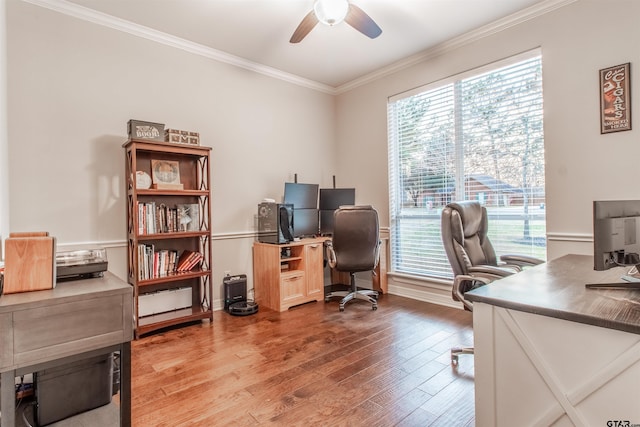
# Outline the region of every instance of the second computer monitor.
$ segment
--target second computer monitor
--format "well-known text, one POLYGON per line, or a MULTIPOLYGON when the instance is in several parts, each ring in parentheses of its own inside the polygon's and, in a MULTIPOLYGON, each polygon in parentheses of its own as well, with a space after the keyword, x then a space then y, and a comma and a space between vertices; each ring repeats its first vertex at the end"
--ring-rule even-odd
POLYGON ((355 188, 331 188, 327 189, 319 189, 319 210, 334 210, 344 205, 351 205, 355 204, 355 188))
POLYGON ((319 197, 320 217, 320 233, 324 235, 330 235, 333 233, 334 221, 333 215, 335 210, 342 206, 355 204, 355 188, 331 188, 329 189, 320 189, 319 197))
POLYGON ((319 222, 318 209, 293 209, 293 235, 295 238, 312 237, 317 236, 319 229, 319 222))

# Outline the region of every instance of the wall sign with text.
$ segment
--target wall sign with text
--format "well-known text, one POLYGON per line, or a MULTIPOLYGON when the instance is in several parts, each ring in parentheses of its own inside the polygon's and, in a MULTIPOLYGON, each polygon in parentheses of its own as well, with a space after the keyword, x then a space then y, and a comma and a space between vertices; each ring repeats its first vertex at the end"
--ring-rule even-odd
POLYGON ((601 134, 622 131, 631 130, 630 71, 630 63, 615 66, 600 70, 600 76, 601 134))

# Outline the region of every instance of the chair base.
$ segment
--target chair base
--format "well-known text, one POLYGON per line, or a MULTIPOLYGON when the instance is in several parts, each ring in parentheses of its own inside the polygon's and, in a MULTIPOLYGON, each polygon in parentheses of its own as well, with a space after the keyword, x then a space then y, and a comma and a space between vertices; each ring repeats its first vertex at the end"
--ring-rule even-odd
POLYGON ((455 366, 459 365, 458 364, 458 356, 461 354, 474 354, 474 348, 472 347, 466 347, 458 348, 460 347, 456 348, 452 348, 450 352, 451 352, 451 364, 455 366))
POLYGON ((338 291, 329 293, 325 297, 325 302, 329 302, 332 298, 337 297, 342 297, 339 306, 339 311, 345 311, 345 306, 350 300, 357 299, 367 301, 372 304, 372 310, 377 310, 377 302, 378 292, 371 290, 357 290, 355 291, 338 291))

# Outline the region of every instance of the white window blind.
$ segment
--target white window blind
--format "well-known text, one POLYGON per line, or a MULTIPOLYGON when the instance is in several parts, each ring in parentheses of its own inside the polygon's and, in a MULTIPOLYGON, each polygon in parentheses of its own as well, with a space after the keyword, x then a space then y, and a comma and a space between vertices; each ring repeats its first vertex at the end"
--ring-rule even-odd
POLYGON ((390 200, 391 262, 392 271, 409 274, 451 279, 452 273, 441 242, 440 219, 442 208, 451 201, 478 200, 486 207, 489 215, 489 237, 498 255, 510 253, 526 254, 546 259, 544 173, 544 151, 542 101, 542 66, 539 52, 534 52, 496 64, 391 98, 388 105, 390 200))

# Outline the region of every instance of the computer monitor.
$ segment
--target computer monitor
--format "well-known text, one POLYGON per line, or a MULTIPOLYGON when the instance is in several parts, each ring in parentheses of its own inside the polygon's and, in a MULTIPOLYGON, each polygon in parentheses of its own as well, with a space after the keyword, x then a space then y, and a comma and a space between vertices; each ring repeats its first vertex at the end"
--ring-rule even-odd
POLYGON ((318 209, 293 209, 293 238, 311 237, 316 236, 319 230, 319 222, 318 209))
POLYGON ((288 204, 293 204, 295 209, 318 209, 318 196, 319 184, 310 184, 285 182, 284 195, 284 199, 283 203, 288 204))
POLYGON ((593 201, 593 208, 594 270, 606 270, 615 266, 640 264, 640 200, 620 200, 618 201, 593 201))
POLYGON ((355 188, 328 188, 328 189, 319 189, 319 208, 322 210, 334 210, 343 205, 355 205, 355 188))
POLYGON ((320 233, 323 235, 330 235, 333 233, 334 223, 334 211, 341 206, 355 204, 355 188, 331 188, 329 189, 320 189, 319 195, 320 217, 320 233))

